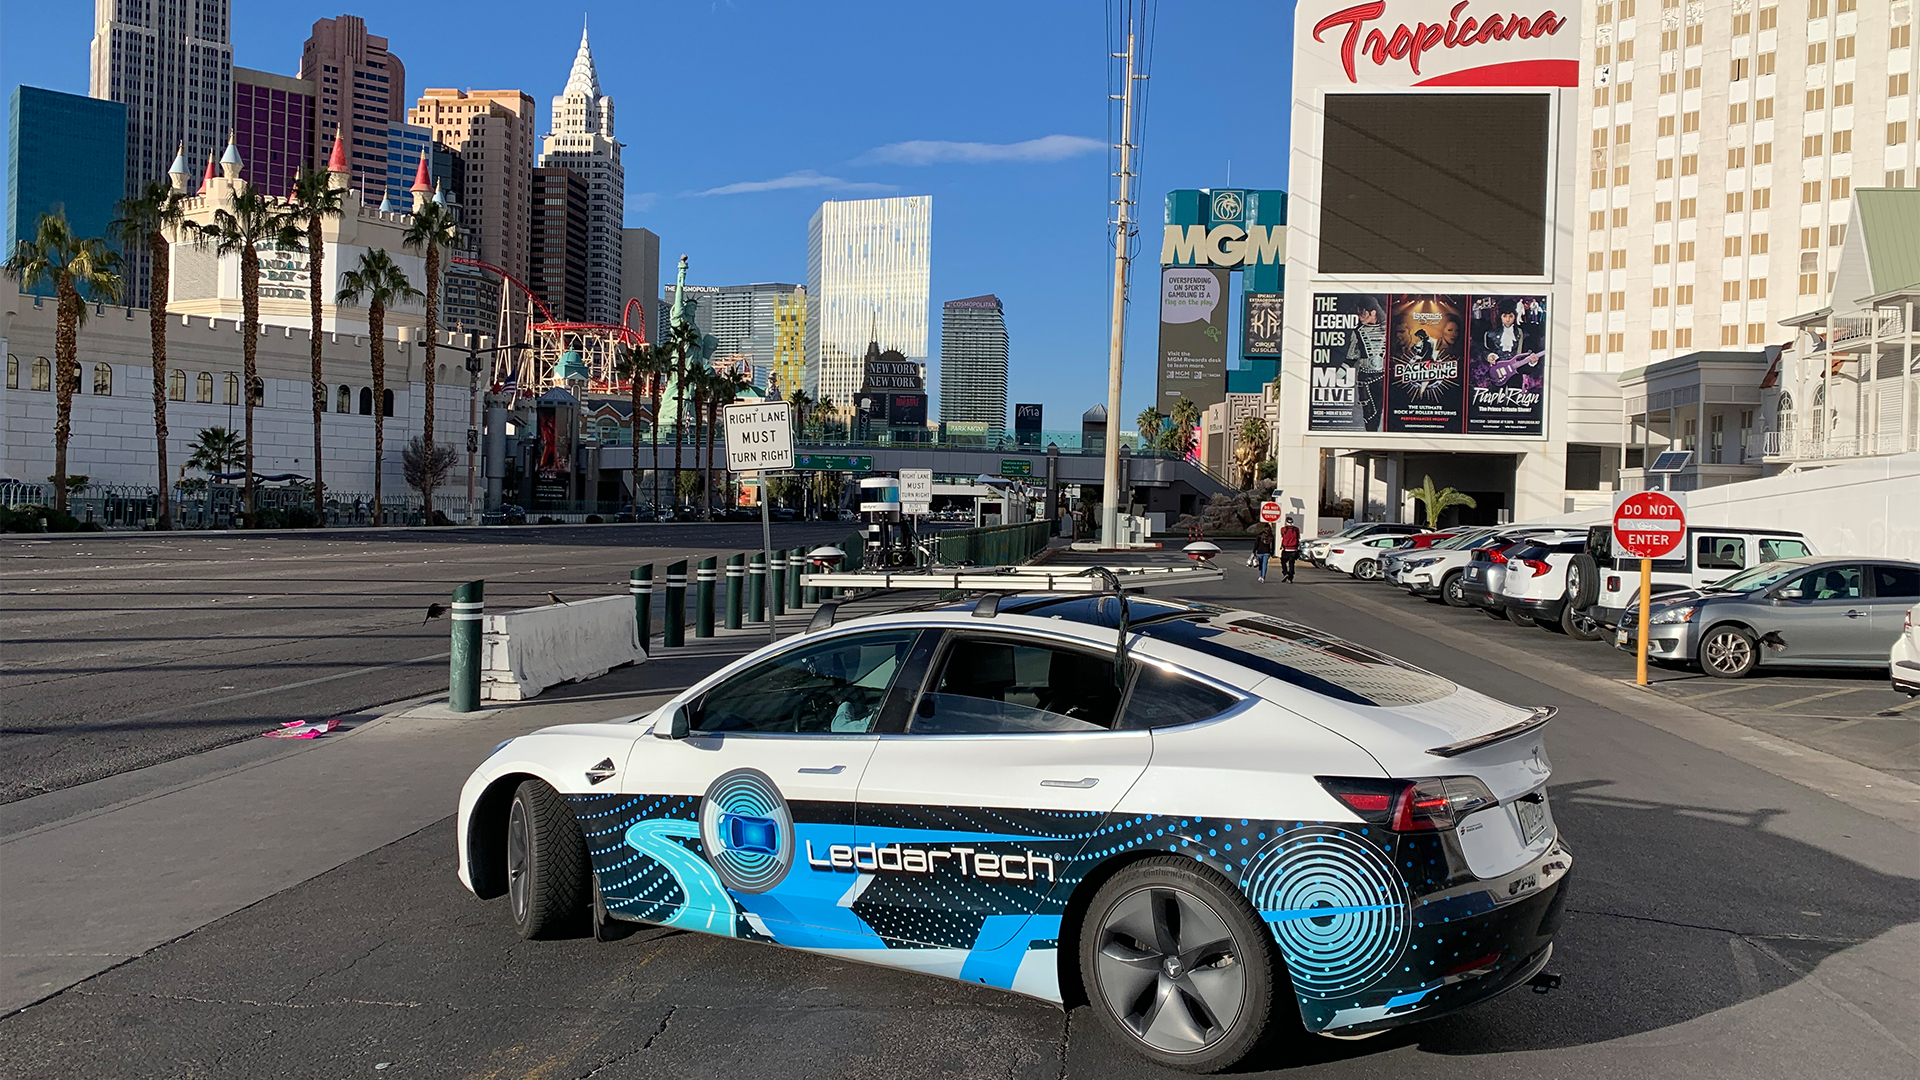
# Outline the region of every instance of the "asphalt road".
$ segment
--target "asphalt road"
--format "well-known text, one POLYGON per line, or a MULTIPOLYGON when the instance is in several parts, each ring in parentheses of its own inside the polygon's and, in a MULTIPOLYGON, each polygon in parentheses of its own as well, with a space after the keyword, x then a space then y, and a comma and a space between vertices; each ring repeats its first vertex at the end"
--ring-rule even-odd
MULTIPOLYGON (((460 890, 450 868, 451 822, 443 821, 0 1021, 0 1076, 867 1077, 1094 1077, 1105 1080, 1164 1075, 1105 1038, 1091 1016, 976 987, 690 933, 647 928, 617 943, 519 941, 500 901, 480 902, 460 890)), ((1463 1013, 1355 1043, 1315 1039, 1278 1043, 1246 1066, 1245 1074, 1311 1077, 1911 1077, 1920 1063, 1920 855, 1908 828, 1638 720, 1617 693, 1549 660, 1515 663, 1510 647, 1380 602, 1363 585, 1305 572, 1299 585, 1255 587, 1246 571, 1229 565, 1230 581, 1196 594, 1273 610, 1401 656, 1511 702, 1562 706, 1549 736, 1556 818, 1576 858, 1568 914, 1552 967, 1566 982, 1549 996, 1519 991, 1463 1013)))
MULTIPOLYGON (((758 548, 761 527, 743 523, 423 530, 337 530, 324 535, 154 534, 0 539, 0 636, 7 658, 0 682, 0 804, 104 777, 257 735, 283 721, 326 718, 435 691, 446 686, 447 622, 422 623, 426 608, 463 582, 484 578, 491 611, 545 604, 549 592, 569 601, 625 592, 632 567, 684 558, 758 548)), ((774 544, 788 547, 846 537, 856 526, 845 523, 781 523, 774 528, 774 544)))

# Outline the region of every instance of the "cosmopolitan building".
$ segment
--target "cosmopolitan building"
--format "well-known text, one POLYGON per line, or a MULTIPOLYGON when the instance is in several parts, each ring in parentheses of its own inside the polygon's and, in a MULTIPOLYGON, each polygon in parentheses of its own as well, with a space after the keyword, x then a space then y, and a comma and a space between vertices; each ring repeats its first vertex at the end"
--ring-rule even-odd
POLYGON ((991 294, 947 302, 943 306, 939 417, 941 424, 985 424, 988 436, 1000 436, 1006 428, 1009 342, 1001 300, 991 294))
POLYGON ((1408 521, 1418 512, 1405 492, 1426 477, 1474 496, 1479 508, 1457 512, 1459 521, 1525 520, 1563 512, 1582 498, 1602 499, 1602 454, 1620 440, 1620 392, 1611 373, 1581 370, 1581 307, 1584 165, 1580 6, 1465 1, 1448 7, 1411 0, 1303 0, 1297 10, 1282 355, 1274 412, 1278 485, 1303 512, 1408 521))
POLYGON ((863 358, 870 342, 899 351, 905 358, 924 365, 926 359, 930 266, 931 196, 824 202, 809 224, 805 388, 814 398, 829 397, 842 409, 848 408, 864 382, 863 358))

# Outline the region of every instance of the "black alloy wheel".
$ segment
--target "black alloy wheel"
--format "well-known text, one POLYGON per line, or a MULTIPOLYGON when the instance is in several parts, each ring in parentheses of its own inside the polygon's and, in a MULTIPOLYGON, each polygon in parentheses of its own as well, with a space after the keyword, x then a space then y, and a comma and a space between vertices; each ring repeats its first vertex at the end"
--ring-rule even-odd
POLYGON ((1584 610, 1577 610, 1570 601, 1563 609, 1560 624, 1562 631, 1572 638, 1585 641, 1600 640, 1605 634, 1605 629, 1584 610))
POLYGON ((1457 570, 1447 574, 1443 579, 1441 586, 1441 595, 1447 605, 1454 607, 1469 607, 1470 603, 1464 592, 1463 572, 1457 570))

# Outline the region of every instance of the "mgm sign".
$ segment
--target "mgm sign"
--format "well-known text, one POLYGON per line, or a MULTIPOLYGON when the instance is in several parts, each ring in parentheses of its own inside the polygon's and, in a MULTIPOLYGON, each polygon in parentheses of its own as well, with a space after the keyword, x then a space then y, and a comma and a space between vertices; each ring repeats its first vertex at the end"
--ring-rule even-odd
POLYGON ((1286 193, 1276 190, 1188 189, 1168 193, 1161 256, 1160 324, 1157 408, 1166 413, 1183 396, 1204 409, 1232 392, 1256 392, 1277 376, 1285 254, 1286 193), (1238 357, 1229 362, 1230 324, 1234 308, 1241 310, 1238 357), (1243 270, 1241 303, 1232 303, 1230 274, 1243 270))

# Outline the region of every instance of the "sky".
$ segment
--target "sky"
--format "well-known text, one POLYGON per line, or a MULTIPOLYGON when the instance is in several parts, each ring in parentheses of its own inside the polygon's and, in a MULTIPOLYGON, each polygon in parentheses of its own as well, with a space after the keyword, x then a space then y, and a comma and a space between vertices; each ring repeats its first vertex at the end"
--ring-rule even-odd
MULTIPOLYGON (((807 221, 823 200, 895 195, 933 195, 929 358, 936 392, 940 303, 991 292, 1003 300, 1011 338, 1009 402, 1043 402, 1046 428, 1072 429, 1080 412, 1105 400, 1112 279, 1108 172, 1107 4, 1083 0, 947 3, 716 1, 696 3, 468 0, 355 8, 341 1, 232 0, 235 64, 292 75, 313 20, 345 13, 362 15, 406 65, 410 101, 426 86, 525 90, 537 101, 544 133, 587 20, 603 91, 613 97, 627 176, 626 223, 660 235, 664 284, 679 254, 689 255, 691 283, 805 282, 807 221)), ((1136 264, 1128 323, 1123 417, 1130 418, 1154 400, 1157 252, 1164 195, 1169 189, 1218 186, 1285 188, 1288 149, 1292 0, 1161 4, 1154 23, 1139 194, 1145 264, 1136 264)), ((0 0, 0 81, 85 94, 93 5, 83 0, 0 0)))

